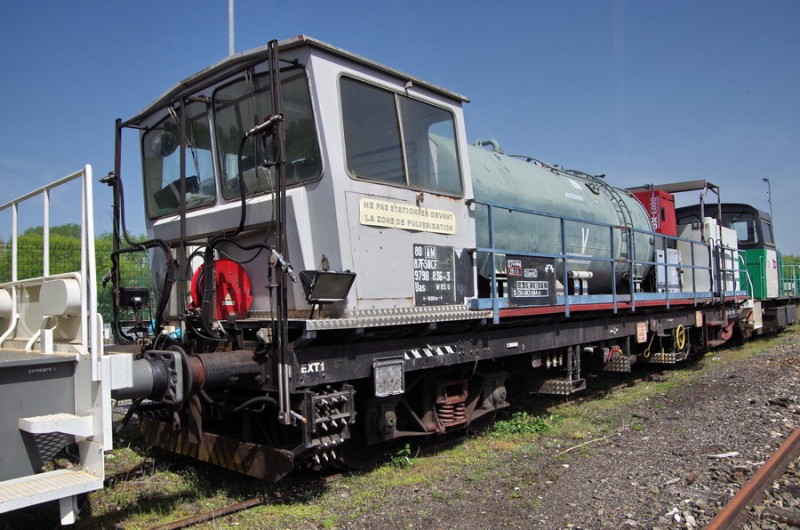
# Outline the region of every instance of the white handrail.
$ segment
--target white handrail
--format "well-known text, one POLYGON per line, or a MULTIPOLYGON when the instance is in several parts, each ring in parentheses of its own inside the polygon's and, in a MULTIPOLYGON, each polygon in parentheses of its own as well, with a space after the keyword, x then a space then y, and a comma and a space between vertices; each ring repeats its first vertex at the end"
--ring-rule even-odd
POLYGON ((0 212, 10 206, 12 207, 12 228, 11 241, 12 245, 11 252, 11 275, 12 287, 11 291, 12 303, 12 311, 11 320, 7 329, 0 337, 0 348, 3 344, 15 331, 19 320, 19 315, 18 300, 16 282, 18 279, 17 275, 18 263, 18 243, 17 239, 18 227, 18 203, 13 201, 0 207, 0 212))
POLYGON ((92 381, 100 381, 102 377, 102 372, 100 364, 100 357, 102 353, 103 344, 102 339, 98 341, 98 334, 103 328, 98 329, 97 306, 98 306, 97 291, 95 237, 93 208, 92 167, 88 164, 84 167, 83 192, 83 206, 82 210, 84 218, 83 225, 85 234, 85 243, 83 247, 86 259, 82 259, 82 275, 85 279, 85 287, 84 292, 88 291, 89 295, 88 303, 89 307, 89 336, 92 342, 86 345, 91 350, 92 381))
MULTIPOLYGON (((12 213, 11 256, 11 287, 12 310, 9 326, 0 337, 0 346, 13 335, 19 322, 19 302, 18 289, 32 282, 32 278, 20 280, 18 268, 18 225, 19 205, 29 199, 42 195, 43 199, 43 222, 42 277, 35 280, 40 283, 49 279, 64 275, 50 275, 49 237, 50 233, 50 190, 80 178, 81 182, 81 257, 80 280, 82 285, 81 294, 81 346, 92 354, 92 379, 99 382, 101 376, 100 357, 103 348, 96 348, 98 334, 96 277, 95 256, 95 239, 92 191, 92 165, 85 165, 83 169, 32 191, 0 206, 0 212, 10 208, 12 213)), ((28 340, 28 348, 40 337, 41 329, 28 340)))
POLYGON ((754 297, 754 289, 752 281, 748 272, 745 259, 741 251, 738 256, 744 269, 740 269, 740 272, 744 272, 744 274, 747 279, 748 283, 750 287, 750 295, 751 301, 754 297))

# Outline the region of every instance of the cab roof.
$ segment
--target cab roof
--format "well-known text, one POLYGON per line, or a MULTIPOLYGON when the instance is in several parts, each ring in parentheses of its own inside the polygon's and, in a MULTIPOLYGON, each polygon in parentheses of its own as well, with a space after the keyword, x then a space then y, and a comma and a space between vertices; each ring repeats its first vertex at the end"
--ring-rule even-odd
MULTIPOLYGON (((237 72, 268 59, 269 45, 256 48, 231 55, 181 81, 151 103, 136 115, 125 122, 123 126, 138 125, 155 112, 160 110, 182 97, 187 96, 214 84, 237 72)), ((302 47, 309 47, 325 51, 332 54, 375 69, 404 81, 417 85, 459 102, 468 102, 469 98, 366 58, 305 35, 298 36, 278 42, 278 47, 280 52, 302 47)))

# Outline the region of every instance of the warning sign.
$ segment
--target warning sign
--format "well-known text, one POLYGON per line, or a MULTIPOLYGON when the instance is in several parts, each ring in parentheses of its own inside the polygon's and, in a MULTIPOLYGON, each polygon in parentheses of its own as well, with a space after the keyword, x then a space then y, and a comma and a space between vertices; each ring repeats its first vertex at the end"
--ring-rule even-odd
POLYGON ((397 203, 362 197, 359 201, 359 208, 360 224, 379 227, 396 228, 414 231, 429 232, 447 234, 455 234, 456 228, 455 213, 445 210, 423 208, 404 203, 397 203))

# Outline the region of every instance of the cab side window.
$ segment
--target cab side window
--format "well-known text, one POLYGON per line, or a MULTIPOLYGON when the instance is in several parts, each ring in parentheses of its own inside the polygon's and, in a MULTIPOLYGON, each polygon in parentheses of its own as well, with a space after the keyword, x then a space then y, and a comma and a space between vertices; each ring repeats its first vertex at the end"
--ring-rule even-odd
POLYGON ((463 189, 456 142, 454 117, 448 110, 344 76, 340 83, 347 168, 351 175, 356 178, 379 181, 391 185, 451 195, 460 195, 463 189))

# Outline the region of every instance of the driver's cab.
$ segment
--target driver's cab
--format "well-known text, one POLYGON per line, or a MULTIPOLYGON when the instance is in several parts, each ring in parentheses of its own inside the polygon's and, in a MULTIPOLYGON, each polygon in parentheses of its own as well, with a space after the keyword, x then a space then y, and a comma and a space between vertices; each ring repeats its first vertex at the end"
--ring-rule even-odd
MULTIPOLYGON (((239 175, 243 178, 245 196, 252 197, 274 190, 274 135, 246 135, 251 129, 263 123, 273 114, 269 69, 263 62, 247 66, 241 72, 188 96, 170 98, 170 102, 158 109, 158 102, 151 105, 152 113, 141 120, 141 149, 146 211, 151 227, 158 227, 160 220, 179 213, 183 195, 187 212, 240 200, 239 175), (181 184, 181 175, 185 175, 185 182, 181 184)), ((289 66, 281 70, 282 111, 285 137, 286 182, 289 187, 321 177, 322 166, 306 72, 302 66, 289 66)), ((217 231, 227 227, 217 226, 217 231)))
MULTIPOLYGON (((463 250, 475 247, 474 222, 465 201, 472 196, 468 165, 462 159, 467 150, 461 106, 467 98, 316 40, 303 36, 232 56, 178 84, 129 121, 117 123, 120 142, 125 130, 138 130, 148 240, 153 242, 153 272, 156 288, 160 290, 172 259, 178 263, 170 314, 177 315, 200 304, 192 296, 197 271, 211 247, 214 260, 230 260, 247 276, 252 302, 238 308, 236 319, 257 318, 275 311, 275 275, 290 272, 294 281, 300 271, 346 271, 356 279, 347 293, 325 300, 325 318, 350 318, 348 326, 371 325, 359 317, 379 309, 382 317, 400 312, 420 321, 434 321, 442 316, 429 306, 443 306, 443 312, 467 308, 466 300, 474 293, 471 255, 463 250), (412 263, 423 252, 443 260, 434 275, 440 281, 422 283, 412 263), (286 255, 274 255, 283 236, 286 255), (269 51, 279 49, 279 59, 269 51)), ((315 304, 299 281, 289 285, 288 308, 292 318, 310 318, 315 304)))

